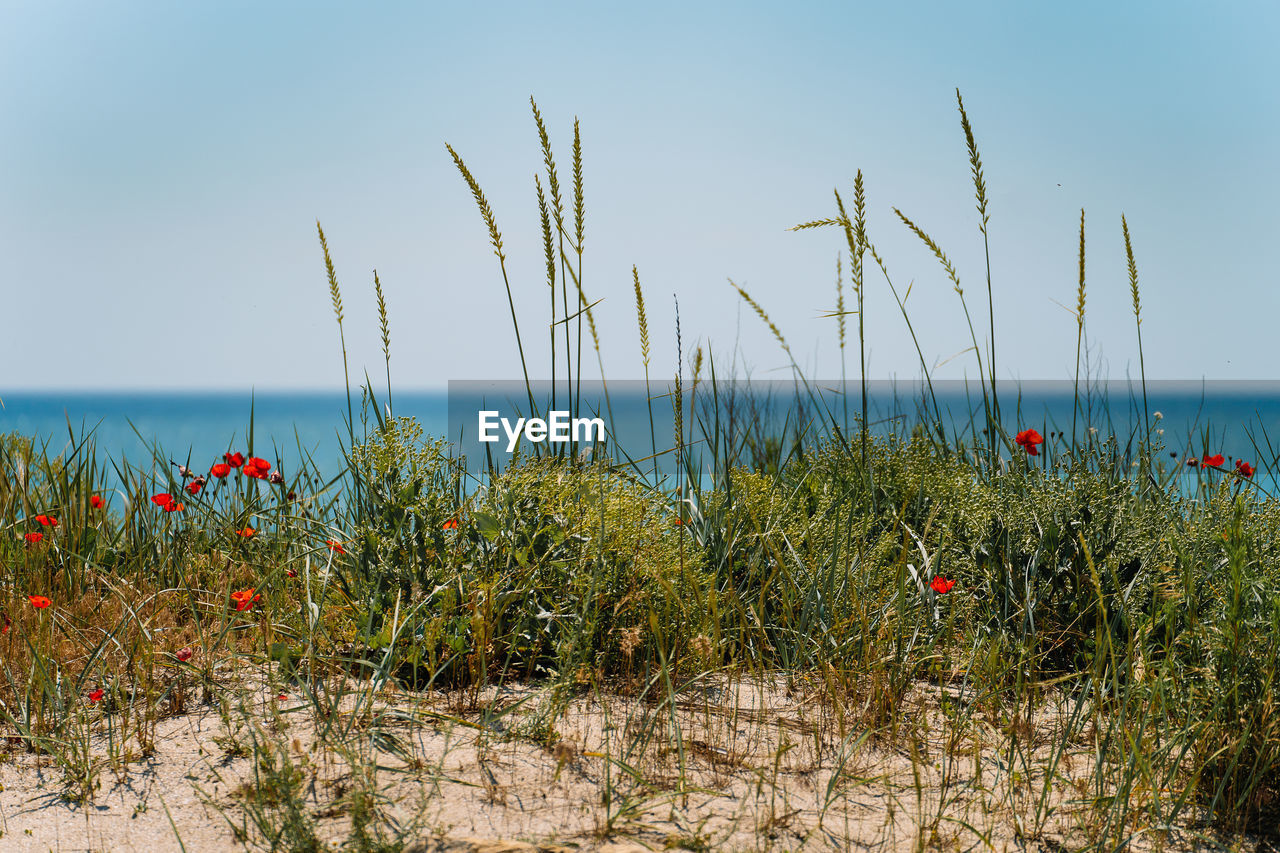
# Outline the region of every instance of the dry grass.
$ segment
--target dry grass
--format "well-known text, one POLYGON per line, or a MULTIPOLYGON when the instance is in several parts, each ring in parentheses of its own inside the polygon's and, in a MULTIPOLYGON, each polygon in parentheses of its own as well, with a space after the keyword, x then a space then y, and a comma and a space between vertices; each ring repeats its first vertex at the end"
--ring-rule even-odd
MULTIPOLYGON (((776 674, 764 678, 711 675, 681 686, 674 699, 645 694, 640 683, 582 688, 572 694, 528 684, 427 694, 391 688, 370 697, 367 684, 337 679, 325 689, 345 696, 326 717, 314 715, 301 685, 280 686, 264 669, 220 665, 209 700, 160 721, 147 748, 116 764, 90 807, 68 804, 48 757, 9 750, 0 764, 0 811, 8 849, 176 849, 179 838, 188 850, 269 844, 253 821, 255 809, 271 820, 294 808, 323 844, 351 843, 360 794, 378 801, 378 830, 394 845, 430 838, 490 838, 590 851, 629 841, 650 849, 1072 850, 1094 816, 1096 729, 1071 732, 1071 699, 1050 693, 1030 716, 997 701, 977 698, 958 684, 917 683, 901 698, 893 725, 864 729, 866 697, 851 693, 834 700, 821 678, 776 674), (279 766, 286 759, 294 779, 282 788, 279 766), (1010 745, 1018 741, 1016 766, 1009 767, 1010 745)), ((1156 827, 1134 817, 1128 850, 1192 850, 1206 843, 1194 826, 1156 827)), ((105 760, 109 748, 99 719, 90 748, 105 760)))

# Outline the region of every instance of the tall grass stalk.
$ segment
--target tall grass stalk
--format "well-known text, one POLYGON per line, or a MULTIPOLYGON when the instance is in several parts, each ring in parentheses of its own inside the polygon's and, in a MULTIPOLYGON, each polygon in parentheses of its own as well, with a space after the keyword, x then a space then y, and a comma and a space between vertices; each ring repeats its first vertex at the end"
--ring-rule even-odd
POLYGON ((957 87, 956 92, 958 108, 965 137, 975 191, 976 207, 980 217, 980 228, 983 238, 989 312, 990 354, 989 358, 992 412, 994 416, 994 423, 989 423, 988 427, 991 431, 991 451, 993 459, 996 454, 996 442, 1001 423, 1000 410, 996 385, 996 346, 988 227, 989 221, 987 192, 980 156, 960 92, 957 87))
POLYGON ((863 258, 867 244, 865 221, 865 194, 861 169, 855 177, 855 210, 852 222, 846 211, 839 193, 834 191, 840 219, 844 224, 844 230, 850 255, 851 285, 856 299, 858 323, 861 413, 860 446, 863 465, 868 471, 867 443, 869 427, 865 350, 863 258))
POLYGON ((507 296, 523 376, 526 388, 531 417, 536 417, 539 412, 532 390, 528 368, 524 353, 522 341, 509 278, 507 271, 501 233, 498 229, 493 211, 482 190, 460 156, 450 145, 446 144, 446 148, 471 192, 488 230, 494 253, 498 259, 507 296))
POLYGON ((588 302, 582 289, 582 270, 584 227, 584 204, 581 142, 578 121, 575 116, 572 158, 574 223, 574 239, 572 244, 577 260, 577 271, 573 278, 579 301, 580 309, 577 313, 577 353, 575 397, 580 398, 581 391, 582 349, 582 311, 586 312, 591 325, 591 331, 598 352, 598 344, 588 302))
POLYGON ((1080 372, 1081 351, 1084 338, 1085 306, 1086 302, 1085 259, 1085 213, 1082 207, 1080 217, 1078 259, 1078 284, 1075 316, 1077 324, 1077 341, 1073 403, 1071 442, 1074 449, 1077 440, 1076 436, 1077 418, 1080 408, 1079 376, 1080 372))
MULTIPOLYGON (((344 314, 340 290, 335 270, 321 222, 317 219, 316 226, 322 250, 332 307, 339 329, 344 371, 344 382, 348 407, 347 417, 348 439, 347 452, 353 450, 356 444, 354 425, 354 411, 349 378, 348 360, 343 323, 344 314)), ((361 485, 358 481, 354 483, 356 505, 361 507, 361 485)), ((250 421, 249 449, 252 453, 252 429, 253 419, 251 414, 250 421)))
MULTIPOLYGON (((554 266, 558 259, 561 270, 560 276, 562 305, 565 327, 565 359, 566 381, 568 389, 570 415, 577 418, 579 410, 575 403, 572 375, 573 364, 570 338, 567 325, 569 316, 568 297, 568 277, 565 273, 564 224, 564 207, 557 170, 549 137, 538 106, 531 95, 530 103, 538 133, 551 197, 550 213, 556 229, 556 249, 554 257, 549 253, 548 228, 544 227, 544 252, 548 252, 549 279, 553 292, 552 299, 554 303, 554 266)), ((553 306, 551 323, 555 324, 555 310, 553 306)), ((554 352, 553 348, 553 377, 554 373, 554 352)))
POLYGON ((887 266, 876 250, 874 244, 868 243, 868 251, 879 268, 902 315, 917 354, 929 399, 933 409, 933 426, 936 431, 935 447, 945 454, 949 449, 945 428, 930 372, 917 336, 906 308, 906 302, 910 295, 912 285, 908 285, 907 291, 900 296, 888 271, 887 266))
POLYGON ((350 390, 348 361, 343 324, 343 307, 340 290, 335 270, 322 226, 318 219, 316 224, 323 255, 332 307, 339 329, 344 371, 344 378, 348 407, 348 415, 347 419, 351 442, 354 447, 354 413, 350 390))
POLYGON ((394 417, 391 387, 389 350, 390 346, 389 324, 385 298, 376 268, 373 272, 384 361, 386 371, 387 395, 387 409, 388 417, 394 417))
POLYGON ((842 427, 847 434, 848 430, 847 376, 845 352, 846 344, 846 316, 843 287, 842 261, 841 254, 837 251, 836 264, 836 305, 834 314, 837 321, 838 342, 840 355, 842 408, 843 412, 842 427))
POLYGON ((650 381, 650 339, 644 300, 637 267, 633 265, 632 269, 641 357, 645 378, 645 387, 646 405, 649 421, 654 484, 657 485, 659 481, 658 470, 658 453, 656 443, 656 432, 653 414, 653 399, 650 381))
MULTIPOLYGON (((1001 428, 993 410, 992 401, 989 396, 986 375, 983 369, 981 351, 972 322, 958 274, 953 265, 941 248, 931 237, 897 208, 893 211, 908 229, 918 237, 934 255, 942 266, 961 302, 978 366, 987 431, 990 439, 987 471, 994 472, 997 466, 996 437, 1001 428)), ((978 440, 976 435, 974 439, 976 444, 978 440)))
MULTIPOLYGON (((535 175, 535 180, 544 253, 546 274, 550 300, 549 342, 551 387, 550 408, 556 410, 557 391, 556 346, 557 309, 556 300, 556 269, 555 252, 547 203, 540 176, 535 175)), ((572 401, 572 391, 568 397, 572 401)))
POLYGON ((1143 403, 1145 442, 1143 453, 1144 466, 1149 467, 1150 461, 1150 416, 1145 378, 1145 362, 1141 336, 1141 317, 1137 266, 1134 257, 1127 221, 1122 213, 1122 228, 1125 246, 1128 273, 1138 346, 1143 403))

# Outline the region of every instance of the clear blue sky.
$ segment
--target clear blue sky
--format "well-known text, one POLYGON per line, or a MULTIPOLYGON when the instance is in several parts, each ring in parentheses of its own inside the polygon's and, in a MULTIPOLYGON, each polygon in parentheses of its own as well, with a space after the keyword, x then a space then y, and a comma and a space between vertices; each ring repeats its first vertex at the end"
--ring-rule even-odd
MULTIPOLYGON (((444 146, 453 144, 486 190, 502 230, 534 375, 547 375, 545 290, 533 179, 541 161, 528 98, 538 99, 566 173, 575 115, 582 121, 587 205, 585 287, 596 308, 609 378, 641 376, 630 269, 636 263, 646 290, 657 374, 675 369, 672 293, 679 295, 686 355, 698 341, 768 377, 786 360, 726 281, 733 277, 768 309, 810 375, 839 375, 834 321, 819 316, 833 306, 837 231, 788 232, 789 225, 834 214, 832 188, 850 198, 856 169, 866 174, 871 234, 900 286, 915 281, 908 305, 929 360, 945 360, 969 345, 956 298, 938 265, 892 214, 896 205, 926 228, 956 261, 974 313, 986 317, 984 267, 954 89, 962 89, 986 167, 1001 378, 1069 378, 1075 359, 1074 303, 1078 209, 1088 215, 1088 327, 1093 355, 1114 378, 1138 369, 1119 218, 1128 215, 1141 276, 1148 376, 1168 378, 1275 378, 1271 322, 1280 307, 1274 252, 1280 142, 1280 15, 1271 3, 1010 3, 541 3, 5 3, 0 10, 0 388, 267 388, 340 386, 342 364, 314 224, 324 222, 342 285, 353 370, 382 374, 371 270, 378 268, 391 308, 393 382, 401 389, 442 386, 449 379, 519 376, 505 293, 482 221, 444 146)), ((866 316, 871 376, 917 377, 918 361, 882 279, 868 277, 866 316)), ((972 357, 959 357, 935 375, 974 374, 972 357)))

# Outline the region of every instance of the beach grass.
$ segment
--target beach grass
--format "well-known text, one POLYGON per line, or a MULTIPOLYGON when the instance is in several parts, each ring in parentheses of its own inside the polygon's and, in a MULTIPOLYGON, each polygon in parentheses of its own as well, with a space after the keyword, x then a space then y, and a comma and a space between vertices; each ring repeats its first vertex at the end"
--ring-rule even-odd
MULTIPOLYGON (((1159 413, 1148 412, 1143 365, 1141 427, 1134 436, 1097 431, 1089 377, 1078 375, 1085 330, 1085 211, 1079 225, 1076 397, 1070 434, 1016 422, 1017 402, 998 396, 987 183, 972 123, 956 92, 986 262, 987 338, 973 325, 959 269, 920 223, 897 209, 898 223, 921 240, 962 302, 983 401, 967 424, 944 421, 921 353, 925 399, 915 420, 887 433, 869 425, 863 313, 869 254, 911 329, 906 304, 875 247, 859 170, 850 214, 837 190, 833 214, 795 227, 836 227, 845 240, 833 314, 843 355, 848 317, 857 314, 858 402, 833 407, 800 370, 764 299, 732 286, 774 337, 793 369, 794 401, 827 430, 754 435, 740 428, 758 400, 724 395, 713 354, 678 352, 666 378, 651 345, 641 275, 632 268, 642 366, 651 396, 674 394, 672 424, 653 421, 644 460, 535 448, 476 481, 447 443, 391 410, 390 313, 381 280, 374 276, 387 388, 347 386, 345 468, 283 470, 263 444, 209 449, 208 459, 103 460, 88 433, 53 447, 16 434, 0 440, 0 721, 6 762, 54 768, 60 798, 88 804, 154 754, 166 722, 204 711, 221 721, 215 751, 242 768, 233 796, 201 791, 239 845, 267 850, 395 850, 445 830, 429 816, 453 785, 481 791, 487 809, 511 811, 491 755, 519 746, 543 761, 551 784, 574 775, 587 829, 567 833, 583 848, 631 837, 652 847, 788 849, 875 845, 885 849, 1235 849, 1275 836, 1280 822, 1280 506, 1254 479, 1261 448, 1167 455, 1159 413), (697 803, 744 783, 756 786, 748 824, 711 820, 697 803), (451 768, 424 740, 445 731, 469 737, 468 768, 451 768), (431 796, 409 805, 388 779, 410 777, 431 796), (845 306, 841 270, 849 270, 852 307, 845 306), (802 780, 812 795, 788 806, 802 780)), ((547 126, 532 104, 546 174, 536 184, 550 314, 547 352, 568 409, 580 413, 583 346, 601 352, 586 279, 583 141, 575 119, 570 199, 564 199, 547 126)), ((535 397, 512 291, 519 286, 482 184, 452 147, 448 149, 487 227, 510 308, 531 413, 557 405, 535 397)), ((347 374, 342 298, 328 239, 316 223, 347 374)), ((1138 274, 1128 221, 1121 221, 1136 327, 1141 332, 1138 274)))

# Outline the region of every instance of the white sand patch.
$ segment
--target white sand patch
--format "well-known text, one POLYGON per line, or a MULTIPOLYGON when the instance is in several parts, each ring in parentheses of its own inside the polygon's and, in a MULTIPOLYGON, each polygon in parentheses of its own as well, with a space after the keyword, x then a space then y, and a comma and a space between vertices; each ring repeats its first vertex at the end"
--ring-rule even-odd
MULTIPOLYGON (((608 850, 683 848, 696 850, 943 849, 1073 849, 1099 827, 1091 787, 1095 763, 1085 734, 1074 736, 1058 751, 1063 710, 1047 702, 1031 722, 957 710, 962 698, 954 688, 919 684, 901 699, 894 723, 868 732, 864 704, 834 701, 818 684, 772 676, 762 683, 718 678, 683 687, 671 702, 658 690, 644 696, 634 685, 603 694, 585 689, 558 697, 550 689, 521 685, 432 695, 387 690, 373 697, 354 682, 325 685, 339 700, 328 714, 297 685, 280 701, 262 679, 238 676, 217 701, 158 722, 149 755, 130 742, 131 760, 114 762, 103 719, 96 722, 90 742, 100 784, 89 803, 75 804, 64 798, 67 774, 49 758, 12 745, 0 767, 0 851, 136 851, 269 849, 272 830, 291 843, 311 831, 318 842, 337 848, 354 839, 362 807, 371 818, 365 832, 416 850, 608 850), (1010 737, 1023 744, 1009 767, 1010 737)), ((1131 850, 1156 849, 1162 838, 1136 808, 1124 833, 1136 832, 1131 850)), ((1189 849, 1189 835, 1165 838, 1166 850, 1189 849)))

